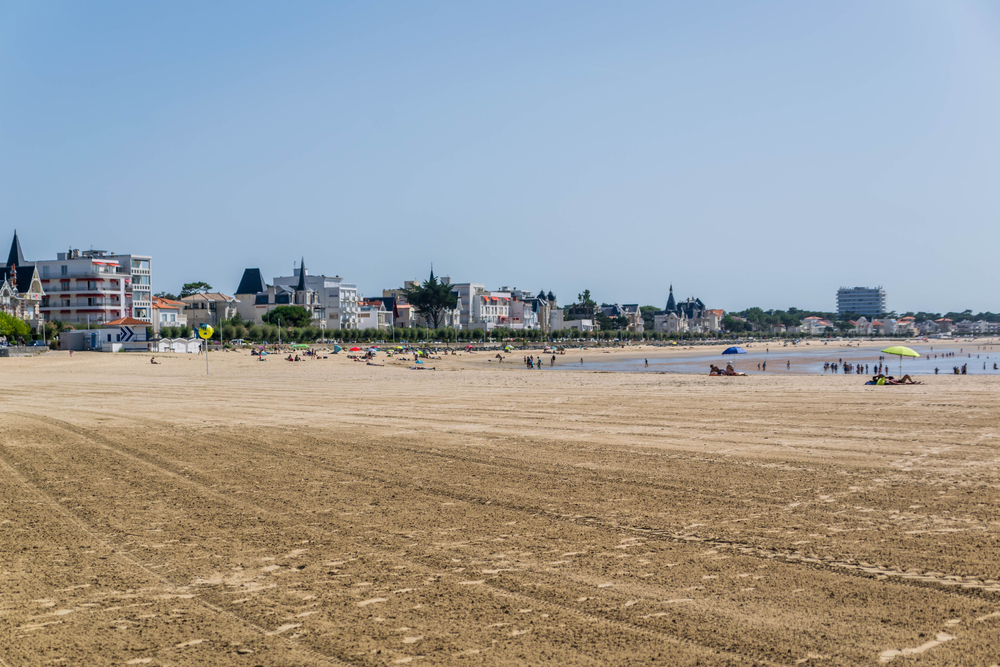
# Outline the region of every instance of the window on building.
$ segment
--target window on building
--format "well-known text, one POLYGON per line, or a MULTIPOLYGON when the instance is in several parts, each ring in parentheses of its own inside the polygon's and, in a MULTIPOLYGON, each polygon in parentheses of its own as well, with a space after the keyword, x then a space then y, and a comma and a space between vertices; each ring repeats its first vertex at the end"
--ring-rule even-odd
POLYGON ((61 276, 67 276, 68 274, 68 266, 66 265, 61 265, 60 270, 61 268, 61 276))
POLYGON ((71 304, 70 299, 62 299, 60 304, 64 307, 70 307, 71 304))
POLYGON ((48 278, 49 276, 49 272, 50 266, 46 265, 42 267, 42 277, 44 278, 48 278))

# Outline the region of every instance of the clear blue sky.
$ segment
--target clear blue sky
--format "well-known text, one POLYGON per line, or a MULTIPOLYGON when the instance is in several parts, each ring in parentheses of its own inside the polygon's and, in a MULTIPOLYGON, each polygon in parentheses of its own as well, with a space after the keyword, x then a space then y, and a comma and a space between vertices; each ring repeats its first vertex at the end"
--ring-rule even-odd
POLYGON ((588 287, 598 300, 663 305, 671 282, 679 297, 698 295, 711 307, 832 309, 838 285, 885 285, 894 310, 1000 310, 995 278, 1000 241, 1000 15, 997 3, 956 0, 808 2, 572 2, 491 3, 4 2, 0 11, 0 241, 16 227, 29 259, 51 258, 68 246, 154 254, 154 290, 176 291, 184 281, 205 280, 223 292, 234 292, 244 267, 260 267, 266 276, 287 275, 302 254, 310 271, 345 276, 370 295, 435 270, 456 280, 555 291, 563 304, 588 287))

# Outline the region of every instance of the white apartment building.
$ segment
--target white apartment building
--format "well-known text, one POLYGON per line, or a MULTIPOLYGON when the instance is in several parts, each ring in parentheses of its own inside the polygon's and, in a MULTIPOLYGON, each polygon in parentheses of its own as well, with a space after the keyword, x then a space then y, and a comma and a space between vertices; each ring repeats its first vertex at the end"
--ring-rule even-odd
POLYGON ((450 277, 441 277, 441 282, 448 284, 452 287, 452 291, 456 293, 458 297, 458 301, 456 309, 458 312, 458 317, 457 328, 465 329, 474 328, 471 325, 476 322, 474 314, 474 303, 476 294, 485 292, 485 284, 469 283, 452 283, 450 277))
POLYGON ((71 324, 102 324, 128 316, 128 286, 131 281, 131 269, 120 265, 119 260, 107 257, 101 252, 72 250, 68 253, 59 253, 56 260, 44 260, 35 262, 46 296, 42 299, 41 312, 46 321, 60 321, 71 324))
POLYGON ((309 275, 302 261, 299 269, 295 269, 293 276, 274 277, 273 281, 275 305, 296 305, 295 298, 299 292, 312 292, 311 310, 318 325, 331 329, 357 329, 359 325, 360 308, 358 292, 356 284, 346 282, 339 276, 309 275))
POLYGON ((360 308, 358 329, 370 329, 374 328, 384 330, 389 330, 392 319, 392 312, 386 309, 383 301, 378 299, 366 300, 361 301, 360 308))
POLYGON ((472 295, 472 328, 482 328, 491 329, 497 327, 508 327, 510 323, 510 316, 511 296, 509 292, 493 292, 484 290, 472 295))
POLYGON ((44 285, 51 286, 48 306, 43 305, 43 312, 49 312, 47 319, 75 323, 95 322, 105 322, 123 317, 130 317, 152 323, 151 255, 120 254, 99 250, 70 249, 67 253, 57 253, 57 260, 44 260, 36 262, 44 285))
POLYGON ((860 287, 842 287, 837 290, 837 308, 838 316, 842 317, 847 314, 855 314, 870 317, 877 317, 886 312, 886 291, 880 286, 876 288, 860 287))
POLYGON ((127 288, 127 307, 130 311, 130 316, 136 319, 153 322, 151 268, 152 258, 148 255, 123 254, 119 255, 109 252, 108 257, 117 260, 121 266, 131 273, 131 284, 127 288))

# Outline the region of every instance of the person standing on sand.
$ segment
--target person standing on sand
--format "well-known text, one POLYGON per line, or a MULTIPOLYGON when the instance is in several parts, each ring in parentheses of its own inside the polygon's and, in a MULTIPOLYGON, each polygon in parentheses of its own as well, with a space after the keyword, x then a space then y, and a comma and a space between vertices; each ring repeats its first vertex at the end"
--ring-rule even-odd
POLYGON ((790 360, 787 360, 786 363, 786 370, 790 370, 790 360))
POLYGON ((644 365, 647 369, 649 365, 648 360, 648 359, 644 359, 644 365))
POLYGON ((584 361, 582 357, 580 360, 580 364, 583 365, 584 361))
POLYGON ((763 362, 763 371, 767 372, 766 371, 766 362, 767 361, 763 362))

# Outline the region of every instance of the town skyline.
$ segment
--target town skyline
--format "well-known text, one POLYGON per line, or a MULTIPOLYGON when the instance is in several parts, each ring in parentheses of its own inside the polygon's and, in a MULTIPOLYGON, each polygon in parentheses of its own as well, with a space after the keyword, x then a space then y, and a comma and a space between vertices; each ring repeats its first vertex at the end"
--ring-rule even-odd
POLYGON ((178 294, 152 290, 155 262, 151 255, 70 248, 53 259, 27 261, 15 229, 4 272, 5 312, 35 324, 49 320, 54 327, 138 321, 150 322, 154 330, 185 331, 190 324, 258 326, 288 317, 312 323, 317 332, 326 328, 356 330, 418 327, 447 328, 457 331, 501 329, 547 331, 627 330, 632 336, 651 332, 673 336, 766 331, 775 334, 823 335, 836 332, 869 335, 983 334, 997 332, 1000 320, 996 313, 904 311, 901 315, 887 308, 885 288, 841 287, 837 293, 837 312, 803 309, 763 309, 755 305, 738 310, 712 309, 698 297, 676 298, 671 283, 665 308, 617 299, 595 301, 589 288, 560 306, 553 291, 535 293, 507 285, 494 289, 482 283, 462 282, 443 275, 439 283, 431 268, 428 281, 412 280, 367 296, 346 278, 309 272, 302 257, 291 275, 273 277, 269 285, 259 267, 245 268, 236 291, 229 295, 205 281, 185 282, 178 294), (444 304, 450 291, 452 304, 444 304))
MULTIPOLYGON (((598 302, 613 303, 637 303, 642 306, 663 307, 674 284, 668 281, 662 299, 646 301, 630 297, 632 293, 613 295, 604 293, 599 283, 592 281, 578 287, 560 290, 547 286, 556 283, 554 279, 533 289, 530 285, 522 286, 515 280, 501 279, 493 283, 479 279, 480 275, 491 272, 481 270, 470 278, 485 284, 488 289, 499 290, 501 286, 514 287, 529 293, 540 289, 557 294, 561 306, 572 304, 583 290, 590 290, 598 302)), ((766 311, 795 309, 807 312, 837 312, 836 295, 837 287, 830 285, 826 299, 829 303, 773 305, 762 301, 732 305, 724 297, 703 293, 696 285, 689 289, 678 289, 674 297, 681 298, 695 297, 704 298, 727 312, 740 312, 750 308, 760 308, 766 311)), ((157 274, 153 286, 153 293, 178 293, 185 282, 202 281, 212 285, 214 291, 234 295, 243 271, 251 262, 239 269, 236 277, 225 276, 220 272, 203 271, 198 275, 182 276, 175 284, 166 284, 163 275, 176 275, 178 271, 170 269, 170 262, 157 257, 157 274), (209 278, 215 274, 219 278, 209 278)), ((332 276, 337 275, 358 285, 358 292, 366 297, 380 295, 382 291, 400 288, 406 281, 422 279, 433 264, 428 263, 423 274, 400 277, 398 285, 384 281, 382 285, 364 286, 350 275, 315 265, 312 269, 307 261, 307 272, 332 276)), ((909 304, 897 305, 891 290, 887 289, 890 294, 886 312, 929 312, 936 313, 961 312, 968 309, 973 313, 996 312, 997 306, 976 307, 953 303, 937 308, 913 307, 909 304), (957 305, 967 306, 958 310, 957 305)), ((35 253, 26 252, 28 261, 44 261, 54 259, 58 253, 71 249, 118 252, 117 248, 92 245, 88 247, 68 246, 49 255, 35 257, 35 253)), ((264 266, 257 266, 264 276, 294 275, 304 254, 291 261, 291 267, 284 274, 279 268, 269 272, 265 267, 277 262, 264 262, 264 266)), ((439 268, 439 275, 448 275, 455 282, 468 281, 469 276, 457 276, 439 268)), ((16 230, 11 230, 23 238, 31 238, 16 230)), ((31 247, 43 239, 32 239, 31 247)))

